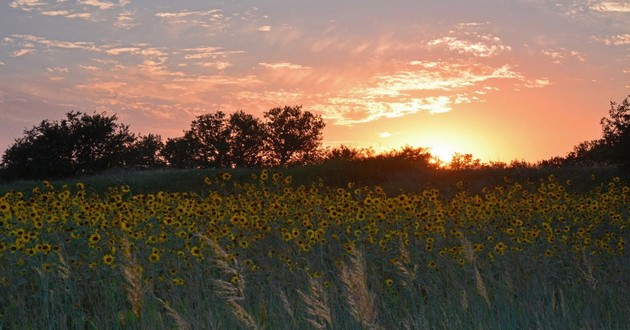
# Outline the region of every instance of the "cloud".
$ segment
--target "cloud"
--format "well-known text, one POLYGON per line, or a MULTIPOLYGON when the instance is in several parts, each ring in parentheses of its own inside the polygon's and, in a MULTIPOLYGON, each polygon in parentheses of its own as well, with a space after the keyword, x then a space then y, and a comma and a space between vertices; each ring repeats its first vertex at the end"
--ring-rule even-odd
POLYGON ((0 61, 0 66, 2 66, 6 65, 4 62, 0 61))
POLYGON ((213 62, 202 62, 198 64, 201 65, 203 67, 211 68, 219 70, 223 70, 231 66, 232 65, 230 62, 224 61, 217 61, 213 62))
POLYGON ((213 16, 218 17, 222 16, 221 10, 217 9, 201 11, 188 11, 166 12, 159 12, 155 14, 155 16, 168 19, 180 19, 185 17, 196 16, 213 16))
POLYGON ((321 95, 321 100, 314 96, 321 105, 314 106, 321 112, 323 117, 339 125, 348 125, 373 121, 382 118, 395 118, 423 111, 434 113, 448 112, 456 105, 474 102, 483 102, 486 94, 495 90, 492 80, 513 80, 515 89, 523 84, 528 88, 543 87, 550 84, 549 80, 543 79, 528 80, 509 65, 504 65, 497 67, 463 61, 452 63, 444 61, 424 61, 414 60, 408 62, 407 70, 400 70, 387 74, 377 74, 370 78, 361 86, 335 92, 327 91, 321 95))
POLYGON ((529 88, 540 88, 552 85, 552 82, 547 78, 543 78, 539 79, 527 80, 524 85, 524 87, 529 88))
POLYGON ((51 49, 57 48, 62 49, 74 49, 95 50, 95 45, 91 42, 74 42, 54 40, 47 39, 40 37, 32 35, 15 34, 4 39, 4 42, 17 44, 25 46, 28 48, 32 48, 36 46, 36 45, 51 49))
POLYGON ((141 51, 141 48, 137 47, 121 47, 119 48, 115 48, 107 49, 104 51, 108 54, 113 55, 119 55, 124 53, 128 53, 135 54, 141 51))
POLYGON ((578 51, 570 50, 560 47, 562 48, 550 49, 546 49, 541 51, 543 55, 547 56, 547 57, 551 58, 554 64, 558 64, 562 63, 566 59, 572 58, 580 62, 586 62, 586 58, 584 54, 578 51))
POLYGON ((275 69, 309 69, 309 67, 291 63, 287 62, 278 62, 270 63, 262 62, 258 64, 260 65, 268 68, 275 69))
POLYGON ((271 26, 267 25, 263 26, 261 26, 256 30, 259 31, 263 32, 267 32, 271 31, 271 26))
POLYGON ((42 11, 41 14, 47 16, 67 16, 69 13, 69 11, 65 10, 56 10, 52 11, 42 11))
POLYGON ((67 73, 69 72, 69 69, 64 67, 50 67, 52 68, 47 68, 48 73, 49 72, 58 74, 67 73))
POLYGON ((26 49, 21 49, 13 52, 12 55, 14 57, 18 57, 29 54, 29 53, 33 53, 35 50, 31 48, 24 48, 26 49))
POLYGON ((612 36, 604 37, 594 37, 593 39, 606 45, 619 46, 626 45, 630 45, 630 34, 621 34, 612 36))
POLYGON ((97 7, 98 9, 105 10, 111 9, 118 6, 118 4, 113 3, 105 1, 95 0, 82 0, 78 1, 79 4, 83 4, 89 6, 97 7))
POLYGON ((181 51, 187 55, 184 55, 184 59, 203 59, 210 58, 225 57, 230 55, 235 54, 245 53, 245 51, 235 50, 237 51, 229 51, 225 50, 221 47, 204 46, 206 47, 186 48, 181 51))
POLYGON ((116 28, 126 29, 130 29, 139 25, 139 23, 134 22, 134 13, 130 11, 126 10, 122 10, 118 15, 114 24, 116 28))
POLYGON ((94 20, 92 14, 88 13, 73 13, 65 16, 64 17, 72 19, 76 18, 91 21, 96 21, 94 20))
POLYGON ((437 38, 427 42, 427 46, 432 47, 444 47, 450 51, 454 51, 460 54, 468 54, 480 57, 491 57, 503 52, 509 52, 512 48, 509 46, 503 45, 500 38, 487 35, 477 35, 476 37, 477 41, 464 40, 454 37, 448 36, 437 38))
POLYGON ((79 65, 80 68, 87 70, 94 71, 99 70, 99 68, 95 66, 85 65, 79 65))
POLYGON ((18 9, 25 11, 32 11, 44 6, 48 5, 47 4, 46 2, 41 2, 37 0, 14 0, 16 1, 12 1, 9 5, 11 8, 18 9))
POLYGON ((606 2, 595 3, 597 4, 591 4, 589 8, 594 11, 603 12, 620 12, 625 13, 630 12, 630 4, 628 3, 613 2, 609 1, 604 1, 606 2))

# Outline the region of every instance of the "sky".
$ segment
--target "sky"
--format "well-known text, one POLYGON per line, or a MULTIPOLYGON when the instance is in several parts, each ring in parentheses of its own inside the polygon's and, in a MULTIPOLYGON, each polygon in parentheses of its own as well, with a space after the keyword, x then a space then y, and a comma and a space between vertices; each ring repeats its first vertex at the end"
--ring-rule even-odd
POLYGON ((630 3, 626 1, 573 0, 557 1, 527 0, 395 0, 385 1, 363 0, 310 1, 286 0, 249 1, 155 0, 0 0, 0 151, 4 150, 27 130, 45 119, 60 120, 70 111, 116 113, 120 122, 129 125, 131 132, 160 134, 165 139, 181 136, 196 116, 221 110, 229 114, 240 109, 261 118, 264 112, 274 107, 302 105, 303 109, 321 115, 325 121, 324 146, 344 145, 381 151, 408 146, 429 148, 431 153, 448 160, 453 152, 470 153, 484 161, 535 161, 566 155, 577 143, 601 137, 600 119, 608 114, 611 101, 621 102, 630 92, 630 3))

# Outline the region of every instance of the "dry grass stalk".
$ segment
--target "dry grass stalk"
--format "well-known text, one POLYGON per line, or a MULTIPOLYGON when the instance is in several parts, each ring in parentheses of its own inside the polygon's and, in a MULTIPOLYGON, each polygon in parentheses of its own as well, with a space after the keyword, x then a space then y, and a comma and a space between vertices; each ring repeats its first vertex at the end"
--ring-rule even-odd
POLYGON ((308 295, 300 291, 298 293, 307 306, 307 312, 311 317, 308 321, 317 329, 323 329, 332 328, 332 317, 330 308, 327 297, 320 282, 311 278, 309 279, 310 285, 310 294, 308 295))
POLYGON ((465 257, 468 262, 473 265, 474 270, 475 274, 476 287, 478 292, 482 297, 489 307, 490 306, 490 302, 486 287, 482 277, 476 264, 476 258, 474 250, 471 243, 465 238, 467 237, 462 236, 461 241, 465 257))
POLYGON ((57 253, 61 265, 56 266, 61 279, 66 280, 70 278, 71 273, 71 269, 67 261, 65 260, 64 255, 60 249, 57 253))
POLYGON ((401 240, 400 244, 400 248, 399 248, 402 261, 395 261, 394 265, 395 264, 400 271, 403 276, 402 281, 404 286, 409 289, 413 288, 413 284, 417 277, 418 265, 413 264, 413 270, 410 270, 406 265, 410 264, 410 259, 409 254, 402 240, 401 240))
POLYGON ((245 279, 239 270, 238 263, 236 260, 232 260, 228 254, 219 244, 202 234, 197 234, 211 249, 214 255, 213 260, 216 266, 225 276, 229 276, 232 280, 228 281, 219 279, 213 281, 218 290, 217 291, 218 295, 225 299, 232 313, 235 317, 245 328, 254 329, 259 329, 253 317, 245 309, 241 304, 245 299, 244 289, 245 287, 245 279))
POLYGON ((352 316, 365 328, 371 329, 376 328, 376 323, 377 315, 375 307, 375 298, 373 294, 368 291, 364 257, 359 250, 355 250, 352 254, 349 264, 342 264, 340 278, 346 289, 347 295, 347 300, 352 316))
POLYGON ((131 305, 132 310, 138 321, 138 327, 140 328, 144 303, 144 294, 149 291, 149 287, 143 284, 142 278, 143 270, 141 266, 137 263, 132 254, 130 244, 126 239, 122 241, 123 247, 123 254, 125 258, 125 262, 121 267, 123 275, 127 284, 127 298, 131 305))
POLYGON ((461 240, 462 245, 464 253, 464 255, 466 259, 469 263, 474 264, 476 260, 475 253, 471 243, 467 240, 465 236, 462 236, 460 240, 461 240))
POLYGON ((251 315, 243 308, 241 304, 237 303, 234 301, 229 301, 228 304, 231 309, 233 314, 245 328, 252 329, 259 329, 255 321, 251 315))
POLYGON ((582 255, 582 259, 583 263, 586 268, 586 270, 585 270, 578 266, 584 277, 584 278, 589 286, 594 290, 596 289, 598 282, 594 274, 594 266, 590 260, 587 257, 586 253, 583 251, 582 255))
POLYGON ((161 299, 156 297, 156 298, 162 305, 167 311, 169 316, 171 316, 175 321, 179 330, 190 330, 191 328, 184 318, 165 301, 161 299))
POLYGON ((484 282, 478 269, 476 266, 474 266, 477 290, 487 304, 489 306, 490 306, 490 302, 489 298, 484 282))
POLYGON ((282 291, 280 291, 280 297, 282 304, 282 305, 285 310, 289 315, 293 320, 294 318, 294 313, 293 306, 292 308, 290 303, 289 303, 287 295, 282 291))

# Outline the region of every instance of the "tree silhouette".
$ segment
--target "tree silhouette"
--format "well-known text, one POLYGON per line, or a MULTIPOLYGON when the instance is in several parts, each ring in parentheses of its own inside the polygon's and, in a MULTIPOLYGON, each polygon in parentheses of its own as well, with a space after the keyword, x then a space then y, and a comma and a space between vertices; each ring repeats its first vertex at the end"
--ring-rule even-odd
POLYGON ((117 123, 116 115, 109 116, 104 113, 90 115, 79 112, 68 112, 64 120, 58 121, 43 120, 39 125, 24 131, 24 136, 15 140, 15 143, 8 148, 2 158, 3 176, 10 178, 35 179, 64 177, 82 174, 93 174, 109 168, 125 165, 125 154, 129 147, 135 140, 133 134, 129 133, 128 126, 117 123))
POLYGON ((205 167, 210 167, 225 168, 230 166, 229 158, 230 144, 230 129, 228 123, 226 114, 220 111, 214 113, 201 115, 192 121, 190 129, 186 134, 189 134, 192 139, 198 144, 198 149, 195 156, 198 166, 205 167))
POLYGON ((229 136, 229 156, 232 167, 238 167, 255 168, 263 165, 264 150, 265 142, 267 135, 264 124, 257 118, 250 114, 247 114, 242 111, 238 111, 230 115, 228 124, 229 136))
POLYGON ((616 163, 627 165, 630 165, 630 94, 621 103, 611 102, 609 113, 609 117, 602 118, 600 122, 602 126, 603 132, 602 142, 605 146, 609 153, 610 160, 616 163))
POLYGON ((153 134, 148 134, 148 135, 137 137, 135 142, 130 146, 127 155, 126 165, 129 167, 139 169, 149 169, 162 167, 166 165, 162 155, 162 151, 164 148, 164 144, 162 141, 161 136, 153 134))
POLYGON ((482 167, 480 159, 476 159, 472 154, 466 153, 468 154, 455 153, 452 158, 449 164, 449 168, 457 170, 470 169, 478 169, 482 167))
POLYGON ((282 108, 278 107, 265 112, 264 116, 267 120, 266 127, 268 136, 267 140, 270 159, 274 164, 283 166, 295 164, 301 164, 311 162, 318 159, 322 140, 322 132, 325 124, 321 116, 313 114, 307 111, 302 111, 301 106, 286 106, 282 108))
POLYGON ((166 163, 169 167, 182 169, 187 168, 194 168, 198 167, 198 162, 196 158, 196 154, 200 148, 198 142, 194 139, 192 137, 190 133, 186 133, 183 137, 171 138, 168 139, 161 153, 166 163))

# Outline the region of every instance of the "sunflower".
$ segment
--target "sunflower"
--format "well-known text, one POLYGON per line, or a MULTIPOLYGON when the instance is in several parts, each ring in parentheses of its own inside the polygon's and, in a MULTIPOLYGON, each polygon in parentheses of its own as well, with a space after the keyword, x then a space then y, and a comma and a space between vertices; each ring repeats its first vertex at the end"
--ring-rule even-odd
POLYGON ((114 256, 107 254, 108 255, 104 255, 102 259, 104 264, 107 265, 112 265, 115 260, 114 256))

